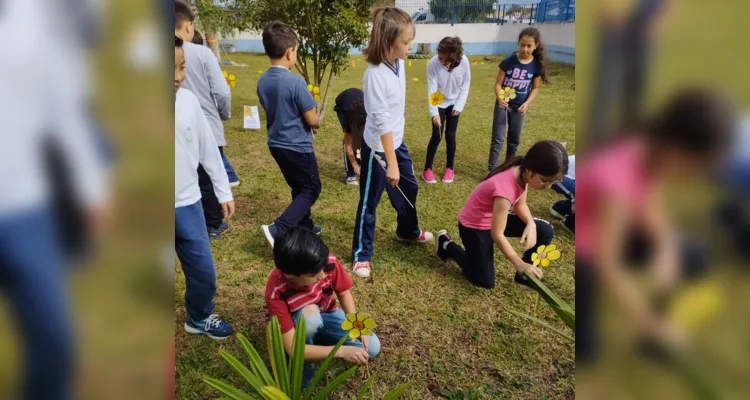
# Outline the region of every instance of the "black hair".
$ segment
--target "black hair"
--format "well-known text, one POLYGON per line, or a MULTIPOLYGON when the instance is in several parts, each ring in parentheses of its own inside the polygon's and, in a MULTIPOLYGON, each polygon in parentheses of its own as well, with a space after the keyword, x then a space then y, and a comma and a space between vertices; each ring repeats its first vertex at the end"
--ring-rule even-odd
POLYGON ((681 90, 673 95, 651 120, 646 130, 647 139, 658 146, 665 146, 696 157, 710 156, 725 150, 729 143, 735 127, 735 111, 728 99, 712 90, 705 88, 694 87, 681 90))
POLYGON ((520 166, 521 173, 528 170, 546 177, 561 176, 568 173, 569 161, 566 149, 560 142, 551 140, 544 140, 534 144, 524 156, 516 156, 506 161, 501 165, 490 172, 485 180, 499 173, 507 170, 515 166, 520 166))
POLYGON ((265 25, 262 35, 263 44, 266 54, 273 60, 282 58, 288 49, 293 48, 298 44, 298 34, 288 25, 279 21, 272 21, 265 25))
POLYGON ((346 130, 352 137, 352 147, 356 154, 356 150, 361 148, 361 144, 363 139, 363 135, 366 123, 367 114, 364 105, 364 101, 361 99, 354 102, 344 109, 344 126, 346 130))
POLYGON ((549 83, 549 79, 547 71, 547 54, 546 49, 542 41, 540 33, 538 29, 531 27, 527 27, 521 31, 518 37, 519 43, 523 36, 527 36, 532 37, 535 41, 536 47, 532 54, 541 67, 541 78, 543 83, 549 83))
POLYGON ((462 61, 463 55, 463 51, 462 40, 457 36, 455 37, 446 37, 441 40, 437 46, 437 50, 438 54, 442 54, 446 56, 448 61, 450 61, 450 65, 449 69, 452 70, 458 66, 459 66, 462 61))
POLYGON ((310 229, 302 227, 295 227, 285 232, 275 239, 273 253, 275 265, 282 273, 296 276, 300 276, 306 274, 317 274, 324 269, 327 271, 333 270, 332 266, 328 262, 330 250, 317 235, 313 233, 310 229))
POLYGON ((204 40, 202 36, 198 30, 196 29, 194 29, 194 33, 192 41, 193 44, 200 45, 204 45, 204 40))
POLYGON ((189 22, 195 22, 195 14, 188 4, 179 0, 175 0, 175 29, 180 29, 184 23, 189 22))
POLYGON ((175 47, 179 47, 180 48, 182 47, 184 42, 183 41, 181 38, 175 35, 175 47))

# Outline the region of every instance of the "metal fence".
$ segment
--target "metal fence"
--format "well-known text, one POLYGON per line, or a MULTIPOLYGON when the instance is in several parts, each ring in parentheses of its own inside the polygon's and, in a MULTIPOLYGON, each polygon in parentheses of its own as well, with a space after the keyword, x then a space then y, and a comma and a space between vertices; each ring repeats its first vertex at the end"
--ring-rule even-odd
POLYGON ((395 0, 395 6, 409 13, 416 24, 444 24, 471 23, 494 23, 498 24, 513 23, 558 22, 570 22, 575 20, 575 0, 395 0))

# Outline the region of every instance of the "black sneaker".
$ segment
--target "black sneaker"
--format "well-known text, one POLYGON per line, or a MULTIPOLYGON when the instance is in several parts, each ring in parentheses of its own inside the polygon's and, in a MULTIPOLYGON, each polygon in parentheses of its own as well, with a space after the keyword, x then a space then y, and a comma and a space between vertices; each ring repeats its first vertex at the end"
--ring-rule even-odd
POLYGON ((445 247, 452 240, 446 230, 441 230, 436 233, 437 240, 435 241, 436 245, 436 254, 442 261, 446 261, 450 258, 445 247))
POLYGON ((529 280, 519 272, 516 272, 513 279, 514 283, 518 284, 520 287, 529 290, 534 290, 534 288, 531 284, 529 280))
POLYGON ((221 239, 222 235, 226 233, 229 227, 227 223, 226 222, 222 222, 222 223, 218 229, 211 228, 207 228, 209 239, 212 241, 221 239))
POLYGON ((565 217, 562 222, 562 228, 569 233, 574 236, 575 236, 575 214, 570 214, 565 217))

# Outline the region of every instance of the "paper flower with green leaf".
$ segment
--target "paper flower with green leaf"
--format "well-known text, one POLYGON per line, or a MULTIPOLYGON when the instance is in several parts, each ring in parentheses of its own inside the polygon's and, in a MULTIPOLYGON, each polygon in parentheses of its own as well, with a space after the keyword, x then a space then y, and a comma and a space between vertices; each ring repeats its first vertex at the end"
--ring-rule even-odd
POLYGON ((538 247, 536 252, 532 254, 532 261, 534 266, 537 266, 541 264, 541 266, 546 267, 550 265, 551 261, 558 260, 561 256, 560 251, 556 249, 556 245, 549 245, 545 246, 543 245, 538 247))
POLYGON ((307 88, 308 90, 317 102, 319 102, 321 98, 320 98, 319 94, 320 92, 320 88, 311 84, 308 84, 307 88))
POLYGON ((429 99, 431 106, 435 106, 439 105, 443 103, 444 95, 443 93, 438 90, 431 94, 430 93, 429 99))
POLYGON ((512 99, 516 99, 516 93, 514 88, 508 87, 506 87, 501 90, 499 98, 503 101, 507 102, 512 99))
POLYGON ((348 332, 349 337, 352 339, 360 338, 360 336, 372 336, 373 334, 372 329, 376 328, 376 324, 374 320, 370 318, 364 313, 347 313, 346 316, 347 320, 341 323, 341 329, 348 332))
POLYGON ((234 88, 236 85, 235 80, 236 82, 236 78, 235 75, 231 74, 230 74, 225 70, 223 71, 222 72, 224 77, 225 77, 227 84, 230 88, 234 88))

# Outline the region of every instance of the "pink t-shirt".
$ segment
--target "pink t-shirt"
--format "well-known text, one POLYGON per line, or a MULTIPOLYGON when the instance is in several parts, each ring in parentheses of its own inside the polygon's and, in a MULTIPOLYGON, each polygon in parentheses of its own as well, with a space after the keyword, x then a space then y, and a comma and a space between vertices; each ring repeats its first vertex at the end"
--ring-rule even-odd
POLYGON ((458 217, 460 223, 466 227, 481 230, 490 230, 492 221, 494 202, 495 197, 502 197, 508 199, 512 207, 524 193, 525 188, 519 186, 514 177, 514 172, 519 167, 514 167, 497 174, 479 184, 473 191, 469 197, 463 209, 459 212, 458 217))
POLYGON ((636 138, 630 138, 614 144, 607 148, 601 149, 589 155, 577 166, 576 187, 576 208, 582 211, 576 215, 576 255, 587 257, 591 256, 597 244, 598 228, 599 224, 607 222, 598 220, 598 210, 603 201, 608 198, 619 199, 625 208, 621 211, 629 216, 636 215, 644 204, 651 188, 644 166, 644 148, 641 142, 636 138))

